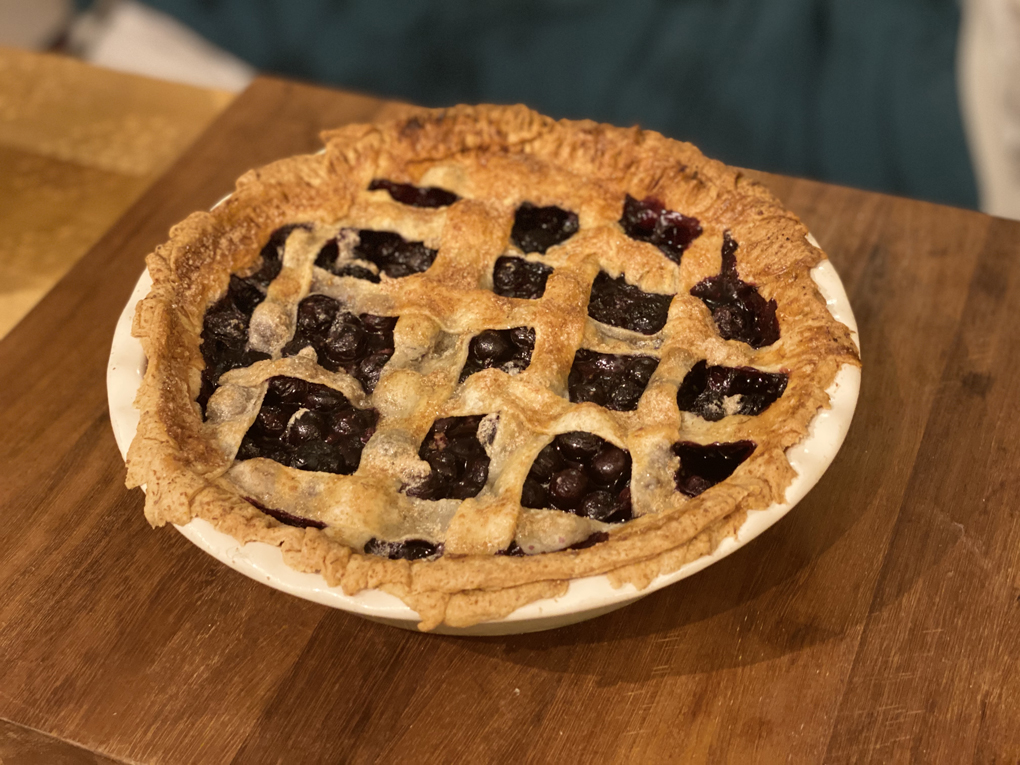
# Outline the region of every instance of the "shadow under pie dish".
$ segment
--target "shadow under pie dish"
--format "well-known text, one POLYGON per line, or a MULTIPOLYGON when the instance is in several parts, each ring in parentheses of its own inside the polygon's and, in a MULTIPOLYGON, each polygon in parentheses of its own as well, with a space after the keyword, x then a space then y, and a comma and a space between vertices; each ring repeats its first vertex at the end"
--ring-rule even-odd
POLYGON ((132 329, 148 361, 137 400, 141 418, 128 454, 128 486, 147 486, 146 515, 154 525, 202 520, 238 541, 280 546, 287 564, 353 596, 365 591, 389 593, 415 611, 422 629, 458 629, 513 619, 513 612, 564 594, 572 582, 601 576, 637 591, 714 550, 747 522, 749 513, 782 504, 797 474, 785 453, 804 439, 843 367, 855 371, 860 363, 849 327, 833 318, 810 273, 826 264, 801 223, 759 185, 686 145, 652 133, 581 122, 556 122, 521 107, 457 107, 376 125, 353 125, 325 134, 325 152, 278 162, 241 177, 234 194, 210 212, 191 215, 147 261, 153 289, 138 305, 132 329))

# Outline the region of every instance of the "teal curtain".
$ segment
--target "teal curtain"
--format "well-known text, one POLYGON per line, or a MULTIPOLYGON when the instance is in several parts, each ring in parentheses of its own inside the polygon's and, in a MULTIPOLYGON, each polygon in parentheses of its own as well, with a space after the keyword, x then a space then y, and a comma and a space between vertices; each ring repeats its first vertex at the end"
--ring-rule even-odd
POLYGON ((149 0, 149 4, 175 16, 215 43, 266 71, 436 106, 465 102, 522 102, 553 116, 584 117, 625 125, 636 123, 697 144, 708 154, 734 164, 975 208, 977 196, 959 115, 954 69, 959 12, 955 0, 563 0, 149 0))

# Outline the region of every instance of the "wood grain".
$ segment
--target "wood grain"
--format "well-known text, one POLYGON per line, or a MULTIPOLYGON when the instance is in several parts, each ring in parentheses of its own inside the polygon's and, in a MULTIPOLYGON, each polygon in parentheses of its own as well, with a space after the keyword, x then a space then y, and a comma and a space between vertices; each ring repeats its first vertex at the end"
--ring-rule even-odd
POLYGON ((37 731, 0 719, 0 765, 122 765, 123 761, 109 758, 75 745, 52 737, 37 731))
POLYGON ((9 331, 197 136, 234 97, 231 93, 184 86, 93 67, 66 57, 0 48, 0 338, 9 331))
POLYGON ((151 531, 142 519, 140 492, 127 492, 105 409, 104 368, 113 326, 148 253, 173 222, 216 201, 249 166, 316 147, 319 128, 376 117, 390 107, 370 99, 263 78, 240 96, 166 176, 135 205, 0 346, 0 416, 7 437, 0 442, 0 505, 5 517, 0 584, 0 717, 112 758, 150 763, 386 762, 404 760, 495 762, 737 762, 762 763, 1015 762, 1020 755, 1017 649, 1020 637, 1020 529, 1016 477, 1020 351, 1014 338, 1020 303, 1020 225, 975 213, 788 178, 760 176, 802 217, 826 248, 843 279, 858 318, 865 365, 858 413, 840 456, 808 497, 768 533, 702 573, 605 617, 552 632, 500 638, 461 639, 397 631, 284 595, 249 581, 203 554, 170 529, 151 531))

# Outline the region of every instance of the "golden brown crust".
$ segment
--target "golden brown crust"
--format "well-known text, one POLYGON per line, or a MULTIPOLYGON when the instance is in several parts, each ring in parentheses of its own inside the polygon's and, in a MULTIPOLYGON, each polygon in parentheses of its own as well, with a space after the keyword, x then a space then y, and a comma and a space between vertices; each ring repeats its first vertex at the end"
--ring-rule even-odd
MULTIPOLYGON (((750 511, 781 501, 794 474, 783 452, 803 438, 840 366, 859 363, 848 329, 832 318, 808 273, 825 255, 805 241, 805 227, 763 187, 687 145, 650 132, 582 122, 554 121, 523 108, 479 106, 417 112, 387 124, 347 126, 324 134, 326 152, 283 160, 242 176, 232 197, 212 211, 187 217, 146 261, 155 285, 137 309, 133 332, 141 341, 149 363, 137 400, 142 419, 128 455, 128 486, 147 485, 146 516, 155 525, 203 517, 242 542, 259 540, 281 545, 292 568, 319 572, 349 593, 376 586, 398 595, 421 614, 423 629, 444 622, 457 627, 504 616, 527 602, 562 592, 570 578, 603 573, 640 586, 713 548, 750 511), (522 557, 493 556, 525 529, 550 530, 568 514, 521 510, 520 487, 534 456, 556 433, 585 429, 629 450, 643 479, 633 484, 636 519, 610 529, 610 541, 591 547, 522 557), (233 462, 234 452, 255 415, 267 379, 283 373, 334 386, 359 406, 375 406, 382 418, 354 476, 304 473, 261 459, 233 462), (445 535, 446 554, 434 561, 393 561, 356 552, 375 533, 423 528, 424 505, 398 490, 421 466, 416 449, 435 417, 500 412, 489 482, 477 499, 445 502, 433 532, 445 535), (396 352, 371 399, 344 372, 328 373, 305 356, 279 358, 294 305, 310 289, 320 290, 369 312, 402 316, 395 332, 396 352), (252 320, 252 335, 274 359, 224 374, 205 423, 196 402, 203 362, 199 348, 204 311, 225 292, 230 274, 252 268, 272 231, 295 221, 314 224, 288 239, 284 272, 252 320), (515 208, 524 201, 576 210, 582 230, 543 259, 555 268, 542 301, 501 298, 485 284, 495 259, 506 251, 515 208), (313 272, 314 251, 344 225, 393 230, 439 250, 428 273, 354 286, 313 272), (777 303, 781 340, 761 349, 719 338, 706 307, 688 292, 698 281, 718 273, 724 230, 739 241, 739 275, 777 303), (703 358, 712 363, 790 372, 785 394, 758 417, 732 416, 711 424, 677 409, 676 389, 694 362, 703 358), (653 350, 662 360, 636 412, 614 412, 566 399, 566 378, 575 350, 582 345, 610 352, 653 350), (666 329, 651 338, 592 324, 584 313, 591 281, 600 268, 651 291, 675 293, 666 329), (657 197, 669 208, 700 219, 704 231, 676 266, 651 245, 628 239, 617 224, 624 195, 657 197), (731 478, 693 499, 676 492, 670 482, 677 463, 668 446, 681 438, 701 442, 753 439, 759 447, 731 478), (480 371, 458 387, 456 378, 472 331, 526 324, 538 330, 531 366, 511 379, 496 370, 480 371), (442 211, 408 208, 366 187, 378 177, 451 189, 462 199, 442 211), (273 496, 274 506, 328 523, 325 530, 286 527, 241 498, 273 496), (458 338, 435 361, 439 337, 458 338)), ((568 532, 582 539, 604 525, 570 515, 568 532)))

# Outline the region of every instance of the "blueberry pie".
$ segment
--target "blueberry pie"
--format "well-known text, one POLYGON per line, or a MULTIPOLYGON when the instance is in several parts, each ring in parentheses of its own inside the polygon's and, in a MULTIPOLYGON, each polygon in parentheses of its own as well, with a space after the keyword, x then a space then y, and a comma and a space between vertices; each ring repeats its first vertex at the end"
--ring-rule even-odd
POLYGON ((504 616, 527 602, 563 593, 570 578, 603 573, 642 587, 738 528, 747 511, 781 501, 794 473, 784 452, 803 438, 840 366, 860 363, 848 329, 833 319, 808 273, 825 255, 805 241, 806 228, 763 187, 687 145, 645 131, 550 119, 521 107, 481 107, 418 112, 386 124, 349 126, 324 134, 325 152, 287 159, 244 175, 229 200, 176 226, 147 262, 155 286, 136 311, 132 333, 142 342, 149 363, 137 401, 142 417, 128 456, 128 486, 147 486, 146 516, 155 525, 201 517, 240 540, 279 544, 289 565, 321 575, 351 594, 372 587, 396 594, 421 615, 421 627, 463 626, 504 616))

